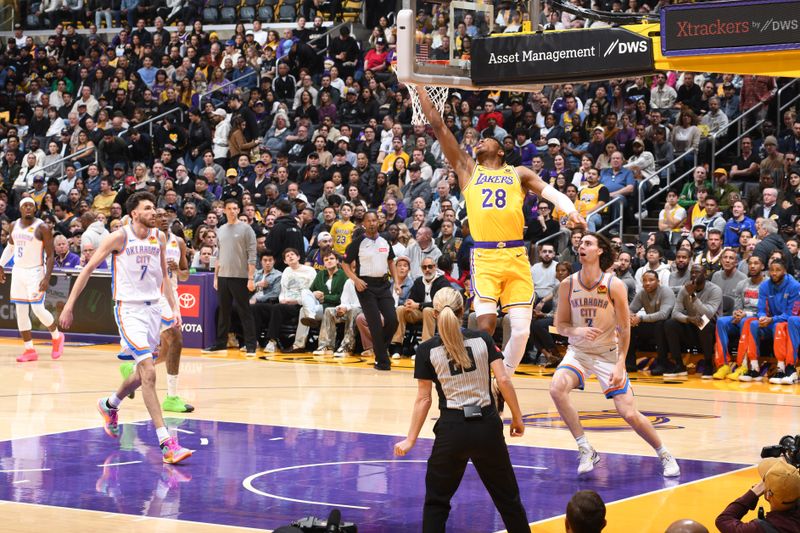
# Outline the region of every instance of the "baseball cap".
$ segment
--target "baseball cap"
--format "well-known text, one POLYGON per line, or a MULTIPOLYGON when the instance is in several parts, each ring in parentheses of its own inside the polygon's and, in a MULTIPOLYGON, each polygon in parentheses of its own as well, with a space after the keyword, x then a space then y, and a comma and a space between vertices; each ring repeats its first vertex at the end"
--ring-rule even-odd
POLYGON ((227 113, 224 109, 220 108, 218 108, 213 111, 213 113, 214 115, 219 116, 223 118, 225 118, 227 117, 227 113))
POLYGON ((238 172, 236 169, 232 168, 231 168, 226 171, 226 177, 236 177, 238 176, 238 172))
POLYGON ((339 136, 336 140, 337 143, 341 141, 343 141, 349 144, 350 140, 349 137, 345 136, 339 136))
POLYGON ((770 135, 765 138, 763 145, 772 145, 777 146, 777 140, 775 136, 771 135, 770 135))
POLYGON ((317 242, 324 240, 331 240, 332 242, 332 235, 328 232, 322 231, 324 232, 320 232, 317 236, 317 242))
POLYGON ((266 166, 266 163, 260 159, 255 162, 254 166, 260 166, 258 165, 266 166))
POLYGON ((245 34, 246 36, 249 35, 254 35, 254 31, 252 30, 247 30, 245 34))
POLYGON ((706 229, 706 225, 702 223, 696 223, 692 226, 692 230, 699 228, 703 229, 704 230, 706 229))
POLYGON ((713 174, 716 175, 721 175, 728 176, 728 172, 723 168, 718 168, 714 170, 713 174))
POLYGON ((60 131, 61 135, 69 135, 69 130, 65 128, 60 131))
POLYGON ((117 163, 113 165, 113 170, 125 170, 125 165, 121 163, 117 163))
POLYGON ((562 144, 561 143, 558 139, 554 138, 550 138, 549 140, 548 138, 547 145, 550 146, 559 146, 562 144))
POLYGON ((33 181, 34 183, 39 182, 44 183, 45 181, 45 180, 44 176, 40 175, 36 175, 35 177, 34 175, 33 181))
POLYGON ((127 176, 124 181, 124 185, 128 186, 136 183, 136 178, 133 176, 127 176))
POLYGON ((225 42, 226 47, 227 46, 235 46, 235 41, 231 39, 230 39, 225 42))
POLYGON ((386 45, 386 40, 382 37, 376 40, 376 44, 386 45))
POLYGON ((395 263, 399 262, 400 261, 404 261, 410 266, 410 258, 404 255, 400 255, 395 258, 395 263))
POLYGON ((209 33, 209 39, 218 38, 218 33, 214 31, 213 31, 209 33))
POLYGON ((638 137, 633 140, 632 144, 639 144, 643 146, 644 146, 644 141, 640 138, 638 137))
POLYGON ((735 89, 735 87, 732 83, 728 82, 727 82, 723 84, 723 89, 735 89))
POLYGON ((769 458, 760 463, 758 469, 760 475, 764 469, 763 478, 766 491, 772 493, 770 499, 771 511, 777 511, 786 510, 795 506, 798 499, 800 499, 800 473, 797 468, 779 459, 773 458, 769 458))

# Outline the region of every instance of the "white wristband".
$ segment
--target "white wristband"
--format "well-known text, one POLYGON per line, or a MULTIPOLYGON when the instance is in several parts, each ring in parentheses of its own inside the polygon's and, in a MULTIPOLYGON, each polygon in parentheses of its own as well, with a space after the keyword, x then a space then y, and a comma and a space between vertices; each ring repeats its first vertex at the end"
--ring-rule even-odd
POLYGON ((558 191, 550 185, 546 185, 542 191, 541 196, 543 198, 554 204, 556 208, 568 215, 577 211, 574 204, 566 195, 558 191))

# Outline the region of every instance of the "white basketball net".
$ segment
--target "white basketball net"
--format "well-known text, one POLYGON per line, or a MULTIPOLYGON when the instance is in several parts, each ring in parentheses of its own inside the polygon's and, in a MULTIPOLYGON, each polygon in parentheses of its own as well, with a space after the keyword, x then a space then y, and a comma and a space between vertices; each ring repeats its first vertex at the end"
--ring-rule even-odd
MULTIPOLYGON (((422 109, 418 94, 419 87, 412 84, 406 84, 409 90, 412 104, 412 125, 427 125, 428 121, 422 109)), ((423 86, 431 100, 435 108, 439 114, 443 113, 445 103, 449 93, 449 88, 440 86, 423 86)))

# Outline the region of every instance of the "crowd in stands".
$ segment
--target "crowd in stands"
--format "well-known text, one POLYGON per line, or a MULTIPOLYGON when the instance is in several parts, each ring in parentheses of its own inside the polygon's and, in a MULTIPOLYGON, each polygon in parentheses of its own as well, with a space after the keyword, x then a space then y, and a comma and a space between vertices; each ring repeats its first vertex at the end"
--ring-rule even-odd
MULTIPOLYGON (((433 335, 432 297, 441 286, 455 287, 470 299, 470 231, 457 179, 428 128, 412 125, 410 96, 393 72, 396 37, 388 2, 367 3, 368 37, 357 39, 348 24, 341 27, 324 49, 327 13, 317 1, 300 5, 295 27, 279 32, 256 22, 237 25, 228 39, 194 19, 165 20, 157 8, 111 21, 122 25, 116 34, 100 33, 90 17, 51 19, 52 34, 34 40, 20 24, 0 48, 0 215, 4 247, 21 198, 32 196, 42 217, 56 232, 57 268, 78 268, 88 260, 105 234, 121 226, 126 197, 138 190, 150 190, 172 221, 172 231, 186 239, 193 269, 213 270, 224 201, 235 197, 242 205, 241 216, 256 233, 261 264, 251 302, 266 351, 307 350, 308 328, 320 328, 317 353, 350 354, 360 344, 369 353, 369 331, 339 264, 368 210, 377 210, 380 229, 393 248, 401 284, 393 288, 399 325, 391 346, 396 358, 411 354, 408 338, 424 340, 433 335), (291 345, 280 328, 289 315, 300 319, 291 345), (337 323, 345 324, 342 340, 337 343, 337 323), (75 20, 89 31, 78 33, 75 20)), ((572 199, 592 230, 605 231, 619 252, 615 272, 629 286, 634 341, 628 369, 637 369, 637 348, 648 349, 649 330, 668 332, 654 347, 659 355, 650 368, 652 375, 684 375, 683 350, 692 347, 705 355, 697 370, 705 376, 760 379, 765 370, 758 363, 763 336, 784 339, 790 313, 767 321, 757 283, 783 284, 770 265, 783 266, 786 282, 800 265, 800 168, 800 121, 790 108, 776 125, 776 94, 789 80, 718 73, 660 72, 650 77, 549 85, 537 92, 452 91, 444 109, 445 121, 469 155, 483 136, 502 142, 507 164, 529 166, 572 199), (657 211, 658 229, 631 240, 605 226, 620 212, 628 231, 657 211), (734 362, 728 346, 714 347, 715 331, 724 323, 732 343, 745 331, 734 362), (721 154, 710 152, 734 139, 741 127, 752 130, 721 154), (638 189, 662 193, 640 209, 638 189), (668 178, 688 174, 673 190, 662 190, 668 178), (753 316, 757 319, 752 345, 747 343, 753 316)), ((582 233, 565 228, 566 217, 531 193, 525 204, 526 232, 537 297, 528 360, 556 365, 560 348, 550 332, 558 282, 580 266, 575 249, 582 233)), ((431 57, 468 56, 472 38, 484 30, 469 13, 455 22, 455 42, 446 39, 447 3, 429 5, 417 15, 420 49, 431 57)), ((545 5, 539 25, 546 30, 598 25, 545 5)), ((495 31, 518 31, 525 17, 508 2, 496 2, 495 31)), ((658 12, 664 1, 598 2, 611 11, 658 12)), ((775 379, 792 382, 794 354, 784 349, 775 379)))

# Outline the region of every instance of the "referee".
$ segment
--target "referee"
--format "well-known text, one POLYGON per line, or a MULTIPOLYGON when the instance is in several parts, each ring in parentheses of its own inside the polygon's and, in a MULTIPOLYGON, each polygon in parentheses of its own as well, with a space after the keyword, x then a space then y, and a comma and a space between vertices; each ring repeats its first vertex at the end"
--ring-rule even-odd
POLYGON ((407 439, 395 444, 395 455, 404 456, 414 445, 431 406, 431 390, 434 382, 439 396, 440 416, 434 427, 435 439, 426 474, 426 493, 423 514, 423 533, 444 532, 450 509, 450 501, 462 479, 468 460, 472 462, 498 510, 509 533, 529 533, 530 529, 503 435, 503 423, 492 401, 490 390, 490 368, 494 373, 499 387, 512 413, 510 436, 515 437, 523 435, 524 427, 516 394, 503 362, 503 356, 488 333, 461 329, 464 306, 461 294, 450 288, 443 288, 434 296, 433 303, 439 334, 418 346, 416 354, 414 377, 418 380, 418 391, 407 439))
POLYGON ((345 256, 342 267, 349 279, 353 281, 362 310, 373 341, 373 349, 375 357, 375 369, 383 371, 391 370, 387 347, 394 333, 398 323, 396 315, 394 298, 391 292, 388 273, 393 280, 397 279, 394 262, 394 254, 391 244, 378 233, 378 219, 375 211, 370 211, 365 216, 363 221, 364 233, 354 238, 346 249, 345 256))

